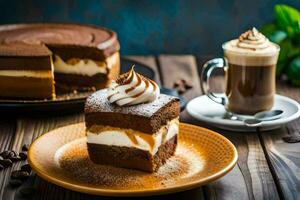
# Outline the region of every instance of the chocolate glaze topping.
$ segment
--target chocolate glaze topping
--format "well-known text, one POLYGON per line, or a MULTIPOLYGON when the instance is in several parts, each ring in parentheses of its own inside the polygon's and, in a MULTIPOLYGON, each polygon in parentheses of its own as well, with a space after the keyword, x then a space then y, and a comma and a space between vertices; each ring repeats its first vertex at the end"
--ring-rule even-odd
POLYGON ((72 57, 83 58, 88 58, 96 60, 102 60, 118 51, 120 47, 117 38, 116 33, 110 30, 103 28, 88 25, 70 24, 20 24, 16 25, 4 25, 0 26, 0 56, 24 56, 24 54, 30 54, 31 51, 33 55, 45 54, 45 47, 49 48, 53 53, 60 55, 64 60, 72 57), (9 54, 5 49, 8 44, 12 50, 14 46, 16 51, 9 51, 9 54), (28 46, 32 46, 36 46, 34 51, 28 46))

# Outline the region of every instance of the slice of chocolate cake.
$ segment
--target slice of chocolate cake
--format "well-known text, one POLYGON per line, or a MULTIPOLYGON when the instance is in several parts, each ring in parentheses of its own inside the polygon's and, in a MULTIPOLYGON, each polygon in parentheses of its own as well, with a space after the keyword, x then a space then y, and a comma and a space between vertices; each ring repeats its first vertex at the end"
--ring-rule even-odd
POLYGON ((114 79, 118 76, 120 69, 120 61, 119 52, 120 46, 117 39, 116 33, 108 29, 104 28, 87 25, 69 24, 20 24, 16 25, 4 25, 0 26, 0 57, 1 61, 0 72, 0 82, 8 82, 0 85, 0 97, 12 98, 17 97, 23 98, 50 99, 54 97, 53 92, 54 85, 53 78, 54 73, 56 92, 69 92, 75 90, 100 89, 104 88, 110 85, 112 79, 114 79), (45 69, 50 70, 49 74, 45 75, 45 69), (12 82, 19 80, 19 85, 12 82), (16 70, 22 70, 22 72, 16 73, 16 70), (39 82, 42 76, 44 81, 39 82), (41 87, 45 90, 37 89, 41 87), (13 83, 11 86, 7 83, 13 83), (51 89, 51 95, 48 94, 51 89))
POLYGON ((124 74, 117 79, 107 91, 107 89, 101 90, 93 94, 87 99, 85 107, 85 116, 87 136, 87 143, 89 155, 92 161, 98 164, 106 164, 118 167, 131 168, 151 172, 155 171, 162 165, 174 154, 177 144, 177 135, 179 131, 179 122, 180 106, 177 98, 159 93, 159 88, 154 82, 139 75, 132 70, 128 73, 124 74))

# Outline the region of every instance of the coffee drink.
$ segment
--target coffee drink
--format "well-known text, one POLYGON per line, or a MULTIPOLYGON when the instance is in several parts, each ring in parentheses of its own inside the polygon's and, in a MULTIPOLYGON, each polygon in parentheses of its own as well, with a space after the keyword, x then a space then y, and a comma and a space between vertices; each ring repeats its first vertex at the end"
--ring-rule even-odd
POLYGON ((209 98, 224 105, 227 110, 234 113, 251 115, 261 111, 268 110, 272 108, 274 102, 275 88, 276 65, 280 49, 278 45, 269 41, 266 37, 254 28, 252 28, 239 36, 239 38, 227 42, 223 44, 223 48, 225 59, 221 59, 219 58, 211 60, 205 63, 201 79, 201 84, 202 88, 209 98), (221 68, 225 69, 226 79, 226 89, 225 93, 226 97, 217 97, 217 95, 204 89, 204 84, 208 79, 211 72, 214 68, 221 68))
POLYGON ((267 110, 271 109, 273 105, 273 100, 275 92, 275 65, 265 66, 244 66, 238 65, 230 64, 227 73, 227 77, 226 94, 228 98, 228 104, 226 105, 227 109, 235 113, 248 114, 254 114, 260 111, 267 110), (267 82, 270 84, 262 84, 267 82))
POLYGON ((235 113, 248 114, 254 114, 260 111, 271 109, 273 105, 275 92, 275 87, 276 65, 279 52, 279 48, 276 44, 272 43, 263 35, 254 28, 242 34, 238 39, 229 41, 223 45, 224 54, 228 62, 228 66, 226 72, 227 80, 226 95, 228 99, 227 109, 235 113))

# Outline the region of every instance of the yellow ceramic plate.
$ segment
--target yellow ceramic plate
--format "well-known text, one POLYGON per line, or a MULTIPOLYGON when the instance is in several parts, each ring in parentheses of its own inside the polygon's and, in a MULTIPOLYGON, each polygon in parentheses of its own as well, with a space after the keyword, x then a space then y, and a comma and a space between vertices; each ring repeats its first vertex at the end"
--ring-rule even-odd
POLYGON ((88 157, 86 145, 85 128, 84 122, 59 128, 43 135, 33 142, 29 150, 29 162, 33 169, 38 175, 48 181, 68 189, 85 193, 109 196, 140 196, 153 195, 177 192, 194 188, 211 182, 223 176, 233 168, 237 160, 237 152, 234 146, 229 140, 217 133, 207 129, 187 124, 181 123, 180 128, 179 140, 175 155, 171 158, 155 173, 149 173, 133 170, 93 164, 88 157))

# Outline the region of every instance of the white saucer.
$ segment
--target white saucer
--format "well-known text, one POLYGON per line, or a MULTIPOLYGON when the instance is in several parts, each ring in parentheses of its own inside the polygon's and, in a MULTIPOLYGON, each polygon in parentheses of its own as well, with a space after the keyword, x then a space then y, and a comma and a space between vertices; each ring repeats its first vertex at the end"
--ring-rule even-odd
MULTIPOLYGON (((226 113, 224 106, 214 102, 205 95, 194 98, 187 105, 187 110, 190 115, 197 119, 207 123, 210 125, 215 126, 222 129, 234 131, 241 131, 246 132, 251 131, 255 131, 256 127, 248 127, 241 121, 234 120, 228 119, 224 119, 224 116, 226 113)), ((264 121, 260 126, 260 130, 272 130, 280 127, 284 124, 296 119, 300 116, 300 105, 296 101, 284 96, 279 95, 275 95, 275 100, 274 105, 272 109, 279 109, 284 111, 282 117, 276 120, 270 121, 264 121)), ((248 118, 252 118, 249 115, 248 118)))

